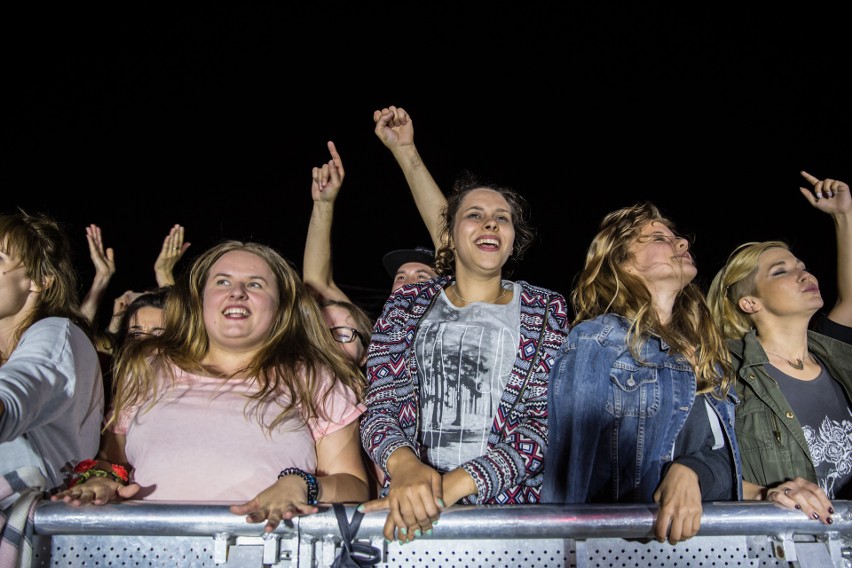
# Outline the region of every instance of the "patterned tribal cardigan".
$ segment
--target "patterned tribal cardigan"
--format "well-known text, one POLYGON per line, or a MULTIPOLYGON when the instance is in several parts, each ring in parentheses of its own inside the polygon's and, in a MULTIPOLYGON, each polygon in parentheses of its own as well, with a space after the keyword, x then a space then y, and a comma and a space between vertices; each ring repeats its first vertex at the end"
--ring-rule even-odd
MULTIPOLYGON (((461 500, 467 504, 507 504, 538 503, 547 441, 547 379, 555 354, 568 334, 567 304, 564 295, 521 281, 520 339, 515 362, 492 424, 486 454, 461 465, 475 481, 478 493, 461 500)), ((366 393, 367 412, 362 416, 360 436, 363 446, 373 460, 384 469, 385 478, 382 496, 387 495, 390 479, 386 466, 390 453, 403 446, 408 446, 420 457, 418 438, 420 402, 420 385, 413 345, 418 325, 441 290, 452 282, 452 277, 439 277, 427 282, 407 285, 396 291, 387 301, 374 327, 367 363, 368 387, 366 393)))

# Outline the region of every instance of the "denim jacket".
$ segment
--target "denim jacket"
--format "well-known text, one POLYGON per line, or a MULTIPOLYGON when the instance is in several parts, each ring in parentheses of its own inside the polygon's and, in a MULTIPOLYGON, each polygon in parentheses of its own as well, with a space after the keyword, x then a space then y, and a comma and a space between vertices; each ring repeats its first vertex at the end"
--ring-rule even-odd
MULTIPOLYGON (((548 422, 549 444, 546 452, 542 499, 546 503, 640 502, 651 503, 665 466, 673 460, 675 440, 685 423, 696 398, 696 379, 691 364, 683 355, 669 353, 668 344, 653 336, 642 346, 641 357, 645 363, 640 365, 631 354, 626 342, 630 322, 621 316, 607 314, 576 324, 561 347, 550 376, 550 388, 548 398, 548 422)), ((725 435, 725 444, 732 452, 733 471, 721 473, 733 475, 738 499, 742 498, 741 463, 734 428, 735 393, 732 387, 726 400, 705 396, 721 422, 725 435)))

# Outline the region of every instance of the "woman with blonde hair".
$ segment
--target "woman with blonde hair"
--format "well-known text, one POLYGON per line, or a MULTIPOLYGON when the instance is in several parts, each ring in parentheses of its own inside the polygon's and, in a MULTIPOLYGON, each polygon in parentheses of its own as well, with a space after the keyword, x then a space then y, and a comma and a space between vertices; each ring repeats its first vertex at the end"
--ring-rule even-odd
POLYGON ((116 394, 100 459, 78 465, 79 483, 57 496, 73 504, 103 504, 116 497, 140 497, 147 500, 231 501, 233 513, 246 515, 249 522, 265 522, 267 532, 296 515, 317 512, 317 502, 358 502, 368 497, 367 475, 361 456, 357 421, 364 408, 360 401, 364 374, 335 344, 318 307, 291 264, 269 246, 226 240, 203 253, 174 285, 166 302, 163 333, 128 343, 115 364, 116 394), (120 468, 131 465, 132 475, 120 468))
POLYGON ((826 315, 821 313, 824 303, 817 279, 782 241, 747 242, 736 248, 713 280, 708 293, 709 304, 727 339, 736 375, 736 388, 741 401, 736 410, 736 431, 742 452, 745 497, 749 499, 764 499, 801 510, 809 517, 831 525, 833 510, 830 499, 849 499, 852 494, 852 398, 852 344, 809 330, 815 324, 826 333, 850 327, 850 256, 852 252, 852 202, 847 184, 838 180, 817 178, 801 172, 814 188, 800 188, 814 207, 833 216, 838 241, 839 301, 826 315))
POLYGON ((723 338, 713 322, 700 289, 692 282, 698 273, 689 249, 689 241, 675 232, 673 224, 652 203, 641 203, 606 214, 589 248, 585 264, 570 295, 576 318, 551 372, 548 396, 548 440, 542 494, 545 503, 660 503, 655 526, 656 538, 674 543, 694 536, 699 530, 703 501, 740 499, 739 455, 733 429, 734 405, 731 370, 723 338))

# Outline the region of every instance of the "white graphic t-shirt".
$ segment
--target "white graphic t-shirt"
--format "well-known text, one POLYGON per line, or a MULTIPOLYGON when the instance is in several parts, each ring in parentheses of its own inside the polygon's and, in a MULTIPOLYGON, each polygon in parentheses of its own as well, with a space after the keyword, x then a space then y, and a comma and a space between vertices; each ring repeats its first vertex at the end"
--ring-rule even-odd
POLYGON ((451 471, 467 461, 486 453, 488 438, 497 408, 515 360, 520 340, 520 286, 504 280, 503 287, 514 287, 513 301, 505 305, 477 302, 459 308, 454 306, 443 291, 420 324, 414 346, 421 382, 420 438, 423 461, 441 472, 451 471))

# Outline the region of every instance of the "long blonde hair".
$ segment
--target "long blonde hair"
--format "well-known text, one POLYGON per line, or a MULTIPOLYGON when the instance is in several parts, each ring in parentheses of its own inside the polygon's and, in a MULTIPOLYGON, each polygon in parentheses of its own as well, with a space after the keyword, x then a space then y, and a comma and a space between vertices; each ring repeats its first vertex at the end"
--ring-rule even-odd
POLYGON ((707 300, 714 318, 720 325, 724 336, 728 338, 740 339, 754 327, 752 317, 740 309, 738 301, 745 296, 754 295, 757 290, 756 279, 759 266, 759 258, 766 251, 772 248, 790 249, 788 245, 781 241, 768 241, 758 242, 754 241, 741 244, 730 254, 724 267, 717 272, 708 291, 707 300))
POLYGON ((640 346, 651 336, 658 336, 668 344, 672 350, 687 356, 693 361, 699 393, 710 391, 719 386, 722 395, 728 392, 733 375, 729 354, 722 335, 712 319, 704 297, 699 287, 693 283, 687 284, 676 298, 672 311, 672 318, 665 326, 661 323, 653 306, 652 295, 643 281, 625 270, 624 265, 631 258, 630 245, 641 233, 641 228, 654 220, 674 231, 674 224, 662 215, 656 205, 646 202, 613 211, 605 216, 596 235, 589 246, 583 270, 577 275, 571 296, 575 324, 608 313, 615 313, 628 319, 631 323, 628 335, 628 345, 632 355, 639 361, 640 346))
MULTIPOLYGON (((245 251, 256 255, 265 261, 275 276, 279 291, 277 312, 266 340, 247 367, 238 371, 239 375, 250 377, 257 389, 247 402, 247 412, 253 412, 261 420, 261 406, 270 402, 281 404, 281 411, 271 424, 264 424, 270 431, 298 411, 305 420, 322 415, 315 400, 324 400, 338 381, 351 388, 361 400, 365 383, 363 373, 335 344, 328 330, 316 301, 306 288, 293 265, 272 248, 258 243, 228 240, 210 248, 199 256, 184 274, 179 276, 166 301, 164 313, 164 331, 161 335, 130 342, 117 358, 114 367, 114 376, 117 380, 111 424, 124 409, 139 405, 149 408, 155 404, 160 393, 160 375, 166 370, 173 383, 172 363, 189 372, 210 374, 200 363, 210 347, 203 317, 203 291, 212 266, 223 255, 232 251, 245 251), (320 391, 320 373, 326 369, 333 381, 319 398, 315 395, 320 391)), ((236 372, 222 378, 232 378, 236 372)))

